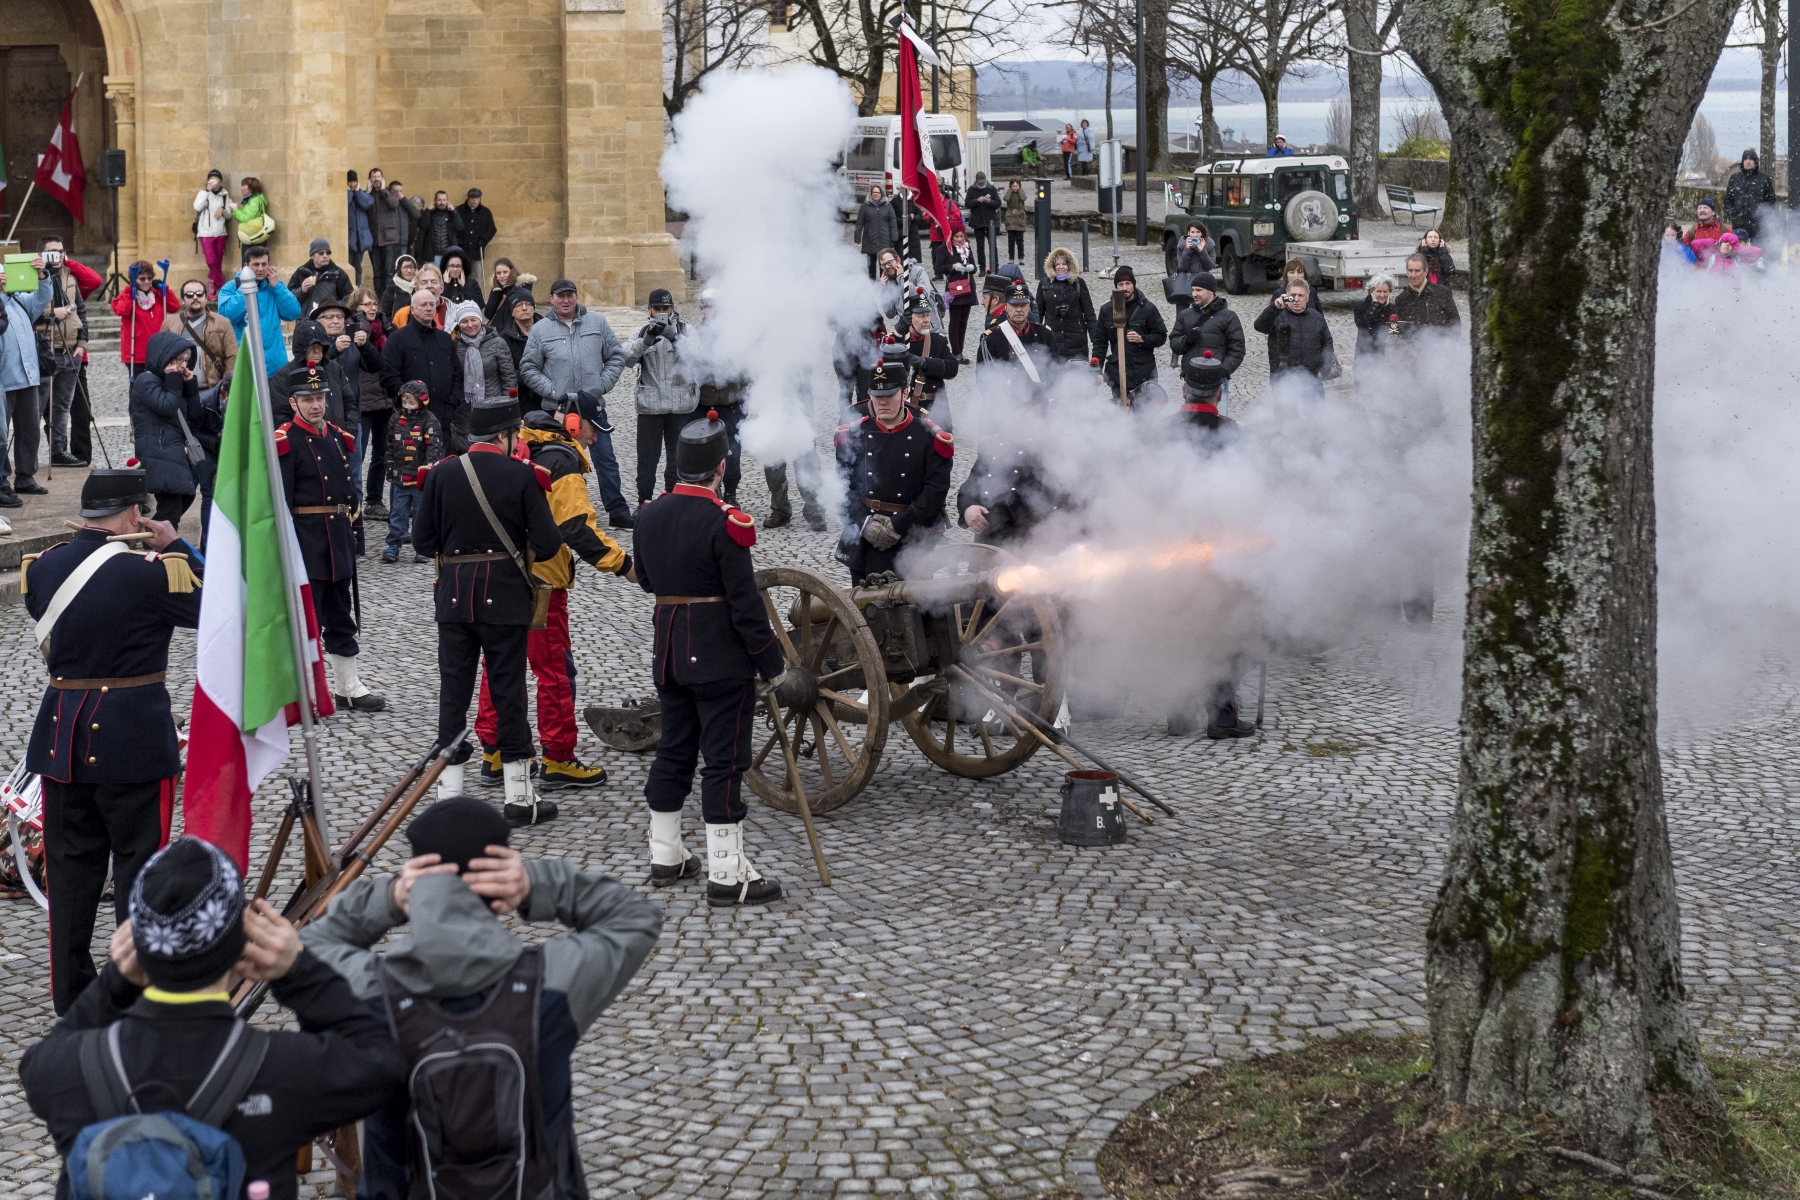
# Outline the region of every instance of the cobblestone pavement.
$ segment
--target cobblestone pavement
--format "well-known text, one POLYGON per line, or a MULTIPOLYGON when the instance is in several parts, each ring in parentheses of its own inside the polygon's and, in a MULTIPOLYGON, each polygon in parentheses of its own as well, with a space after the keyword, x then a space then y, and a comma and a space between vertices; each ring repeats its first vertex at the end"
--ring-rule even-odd
MULTIPOLYGON (((1165 737, 1160 713, 1081 723, 1080 733, 1176 800, 1181 816, 1131 828, 1129 845, 1108 850, 1066 848, 1054 836, 1058 762, 1041 754, 1017 772, 980 783, 937 771, 898 733, 868 791, 818 822, 835 885, 819 887, 798 821, 753 804, 749 835, 759 867, 783 881, 788 897, 767 909, 715 913, 693 888, 653 893, 668 915, 663 938, 642 972, 581 1044, 575 1068, 580 1137, 596 1196, 758 1196, 899 1193, 1011 1198, 1064 1187, 1095 1194, 1094 1155, 1117 1120, 1148 1095, 1208 1061, 1344 1030, 1422 1028, 1422 931, 1440 867, 1456 772, 1454 712, 1444 699, 1458 657, 1454 612, 1440 607, 1438 624, 1270 665, 1267 732, 1239 743, 1165 737)), ((1800 719, 1794 687, 1779 674, 1764 681, 1755 715, 1723 734, 1669 747, 1664 761, 1696 1009, 1709 1045, 1723 1052, 1783 1054, 1796 1050, 1792 963, 1800 954, 1795 838, 1800 776, 1791 753, 1800 719)), ((328 786, 347 825, 430 739, 436 689, 426 567, 368 561, 364 589, 368 678, 392 703, 384 715, 331 719, 322 749, 328 786)), ((20 901, 0 933, 0 1177, 7 1195, 50 1195, 56 1174, 53 1149, 24 1106, 11 1064, 49 1020, 42 916, 20 901)), ((561 820, 518 838, 526 852, 564 855, 632 882, 645 878, 644 758, 607 752, 583 732, 582 754, 613 773, 607 788, 564 804, 561 820)), ((649 606, 633 589, 588 577, 571 597, 583 701, 647 693, 649 606)), ((0 688, 0 748, 11 762, 22 752, 42 687, 22 608, 0 611, 0 650, 22 666, 0 688)), ((758 562, 805 564, 841 580, 827 536, 795 526, 762 534, 758 562)), ((178 637, 171 691, 186 710, 193 641, 178 637)), ((1253 404, 1263 368, 1255 335, 1237 403, 1253 404)), ((768 511, 760 470, 747 470, 741 498, 760 517, 768 511)), ((120 379, 99 371, 103 410, 115 415, 120 379)), ((259 798, 262 837, 274 827, 274 785, 259 798)), ((1344 310, 1332 311, 1342 347, 1353 345, 1344 310)), ((315 1173, 304 1195, 324 1195, 325 1175, 315 1173)), ((973 446, 961 446, 956 474, 967 471, 973 446)), ((630 479, 631 438, 617 440, 630 479)), ((832 417, 820 407, 821 446, 832 417)))

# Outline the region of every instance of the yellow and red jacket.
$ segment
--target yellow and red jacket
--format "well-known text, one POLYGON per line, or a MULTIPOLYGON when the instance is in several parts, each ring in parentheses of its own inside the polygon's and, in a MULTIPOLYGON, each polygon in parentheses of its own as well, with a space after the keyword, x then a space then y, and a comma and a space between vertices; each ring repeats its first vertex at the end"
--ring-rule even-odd
POLYGON ((586 485, 590 462, 581 446, 563 430, 525 427, 520 430, 520 437, 534 465, 551 480, 546 492, 552 514, 565 542, 554 557, 534 564, 535 573, 554 588, 566 589, 572 586, 576 556, 603 572, 622 575, 630 569, 631 557, 601 529, 586 485))

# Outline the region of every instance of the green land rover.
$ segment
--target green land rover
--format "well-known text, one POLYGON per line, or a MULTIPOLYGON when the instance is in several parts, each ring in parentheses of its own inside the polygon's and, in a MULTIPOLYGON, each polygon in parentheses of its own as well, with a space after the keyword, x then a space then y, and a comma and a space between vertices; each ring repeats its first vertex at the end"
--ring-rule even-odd
MULTIPOLYGON (((1218 246, 1218 270, 1225 288, 1235 295, 1276 278, 1290 254, 1290 243, 1320 244, 1356 240, 1359 235, 1348 161, 1334 155, 1220 159, 1197 169, 1183 211, 1170 210, 1163 239, 1167 272, 1174 274, 1177 253, 1188 219, 1200 219, 1218 246)), ((1347 278, 1323 283, 1340 289, 1350 282, 1347 278)))

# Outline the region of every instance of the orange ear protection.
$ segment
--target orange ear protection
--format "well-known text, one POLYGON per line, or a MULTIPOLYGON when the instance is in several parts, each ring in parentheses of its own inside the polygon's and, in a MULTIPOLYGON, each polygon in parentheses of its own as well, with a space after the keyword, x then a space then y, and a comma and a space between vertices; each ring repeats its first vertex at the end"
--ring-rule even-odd
POLYGON ((564 427, 571 437, 579 436, 582 420, 580 415, 576 410, 567 411, 564 417, 564 427))

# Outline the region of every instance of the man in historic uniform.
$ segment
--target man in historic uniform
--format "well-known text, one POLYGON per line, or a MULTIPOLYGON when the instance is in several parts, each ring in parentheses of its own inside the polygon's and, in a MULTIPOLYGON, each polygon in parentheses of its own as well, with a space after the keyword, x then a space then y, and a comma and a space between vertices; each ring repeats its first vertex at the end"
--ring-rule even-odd
MULTIPOLYGON (((556 805, 538 800, 529 775, 534 755, 525 684, 530 626, 534 623, 535 587, 528 577, 527 549, 535 560, 551 560, 564 545, 547 497, 553 483, 549 469, 515 459, 521 419, 516 403, 472 408, 469 452, 434 463, 426 477, 414 525, 414 550, 436 558, 435 602, 440 688, 437 744, 442 748, 464 733, 480 667, 485 659, 489 692, 497 714, 498 751, 502 764, 507 819, 516 826, 540 824, 556 817, 556 805)), ((439 795, 445 797, 463 794, 465 764, 473 748, 464 740, 440 778, 439 795)))
POLYGON ((1001 315, 990 321, 984 334, 981 355, 982 361, 1008 363, 1010 368, 1005 377, 1010 385, 1028 384, 1033 391, 1045 381, 1056 344, 1055 336, 1048 327, 1031 319, 1032 295, 1023 281, 1014 281, 1006 296, 1001 315))
MULTIPOLYGON (((574 583, 577 557, 606 576, 630 577, 632 558, 600 528, 585 478, 592 465, 583 448, 594 443, 606 412, 599 399, 585 390, 566 400, 559 414, 536 408, 525 416, 519 435, 532 463, 550 473, 548 503, 564 544, 551 558, 534 563, 534 573, 552 589, 544 628, 528 632, 526 658, 536 684, 538 730, 543 756, 538 785, 545 790, 600 786, 608 779, 604 768, 584 765, 575 755, 578 733, 575 712, 576 676, 569 631, 568 592, 574 583)), ((504 767, 498 745, 500 723, 483 675, 475 729, 483 747, 481 782, 488 787, 503 783, 504 767)))
MULTIPOLYGON (((904 355, 897 353, 898 346, 883 352, 892 366, 897 358, 907 373, 905 388, 908 402, 922 415, 931 414, 947 382, 958 374, 959 362, 946 337, 932 329, 933 307, 929 297, 915 293, 905 304, 903 310, 909 325, 903 337, 904 355)), ((952 415, 947 401, 937 412, 936 424, 947 431, 953 427, 952 415)))
POLYGON ((838 461, 846 477, 847 491, 843 528, 836 558, 850 569, 853 583, 860 585, 869 574, 894 571, 901 549, 934 537, 943 520, 954 452, 953 437, 907 404, 898 365, 883 360, 871 373, 869 414, 838 427, 834 440, 838 461))
POLYGON ((677 448, 678 486, 642 508, 634 536, 637 582, 656 597, 652 675, 660 704, 661 736, 644 791, 651 812, 651 882, 660 888, 698 877, 702 867, 682 844, 680 816, 701 756, 701 806, 707 833, 708 904, 717 907, 766 903, 781 897, 780 883, 762 876, 744 854, 741 776, 749 765, 758 709, 756 678, 776 679, 782 688, 796 686, 785 676, 783 655, 756 586, 751 549, 756 539, 755 521, 720 498, 729 438, 727 425, 712 411, 683 428, 677 448))
POLYGON ((42 777, 44 843, 49 900, 51 975, 54 1010, 61 1016, 97 974, 89 948, 111 857, 116 917, 122 923, 135 877, 169 835, 174 781, 182 766, 165 678, 172 631, 198 626, 201 595, 194 569, 200 560, 169 523, 145 519, 150 502, 143 470, 94 470, 83 484, 80 511, 85 526, 69 541, 23 559, 21 588, 50 677, 30 739, 25 766, 42 777), (143 533, 150 552, 132 550, 143 533))

